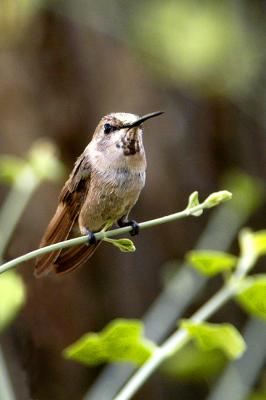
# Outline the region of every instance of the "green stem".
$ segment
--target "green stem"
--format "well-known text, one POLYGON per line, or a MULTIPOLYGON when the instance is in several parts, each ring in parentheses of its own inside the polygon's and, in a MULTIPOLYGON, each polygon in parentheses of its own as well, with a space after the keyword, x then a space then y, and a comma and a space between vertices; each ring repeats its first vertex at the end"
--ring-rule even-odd
POLYGON ((14 231, 18 221, 20 218, 33 193, 37 187, 40 182, 40 180, 34 172, 32 168, 27 165, 19 172, 13 185, 4 203, 1 208, 0 219, 0 257, 3 258, 6 247, 14 231))
MULTIPOLYGON (((39 179, 31 167, 27 165, 23 168, 21 170, 17 176, 13 185, 4 203, 1 208, 0 219, 0 259, 3 259, 6 248, 15 230, 17 223, 21 216, 33 193, 37 187, 40 181, 39 179)), ((5 359, 1 346, 0 348, 0 387, 1 393, 0 397, 7 400, 15 400, 15 395, 13 389, 11 380, 5 360, 5 359)))
MULTIPOLYGON (((46 253, 61 249, 68 247, 75 246, 86 243, 88 240, 87 236, 82 236, 76 238, 60 242, 44 247, 38 249, 30 252, 10 261, 5 263, 0 266, 0 274, 8 270, 17 266, 17 265, 46 253)), ((208 208, 204 202, 196 206, 167 216, 166 216, 143 222, 139 224, 139 228, 142 230, 158 225, 166 223, 192 215, 203 209, 208 208)), ((101 240, 105 238, 112 237, 126 233, 130 232, 132 228, 129 226, 115 229, 105 232, 101 232, 95 233, 96 240, 101 240)))
MULTIPOLYGON (((181 328, 176 331, 166 340, 162 346, 158 348, 152 356, 147 361, 132 377, 113 400, 130 400, 132 397, 144 383, 147 379, 157 368, 162 362, 182 348, 190 339, 190 335, 188 331, 182 328, 181 328)), ((190 317, 192 322, 199 323, 204 321, 214 314, 217 310, 237 293, 240 281, 246 275, 253 265, 255 261, 255 257, 242 256, 239 260, 235 273, 232 275, 232 279, 224 286, 210 299, 195 313, 190 317)))

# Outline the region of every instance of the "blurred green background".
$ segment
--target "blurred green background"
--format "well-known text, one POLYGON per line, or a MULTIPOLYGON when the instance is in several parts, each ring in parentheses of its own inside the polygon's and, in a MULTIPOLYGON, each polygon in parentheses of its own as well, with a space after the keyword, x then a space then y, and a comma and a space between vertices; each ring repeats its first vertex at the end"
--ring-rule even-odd
MULTIPOLYGON (((56 182, 46 181, 35 191, 13 235, 4 258, 10 259, 36 248, 56 205, 59 191, 75 160, 87 144, 100 118, 107 113, 116 111, 142 114, 164 109, 165 115, 147 124, 144 139, 148 163, 146 186, 131 216, 140 221, 168 214, 185 207, 189 194, 195 190, 203 197, 219 189, 229 189, 221 185, 221 177, 230 170, 238 170, 266 182, 266 52, 265 41, 266 3, 261 0, 188 1, 75 0, 0 0, 0 153, 24 158, 35 143, 41 139, 49 140, 55 146, 57 155, 65 165, 65 174, 60 170, 56 182)), ((181 221, 143 232, 135 240, 137 251, 132 255, 120 253, 110 246, 103 246, 86 266, 69 275, 38 280, 33 277, 33 262, 17 268, 26 285, 26 299, 22 311, 14 323, 3 332, 2 342, 17 399, 62 400, 81 399, 101 370, 89 369, 61 358, 61 350, 86 332, 100 330, 115 317, 140 318, 159 293, 173 272, 171 267, 161 267, 169 260, 182 259, 187 251, 193 248, 212 211, 200 218, 181 221)), ((184 367, 195 351, 189 348, 183 354, 185 365, 174 373, 170 364, 163 373, 157 373, 135 398, 141 399, 207 399, 213 380, 206 377, 198 354, 194 367, 184 367)), ((246 316, 232 305, 221 312, 220 318, 242 327, 246 316)), ((265 202, 245 223, 255 229, 265 229, 265 202)), ((190 313, 217 288, 218 281, 213 279, 204 294, 190 308, 190 313)), ((226 362, 216 354, 208 359, 215 371, 226 362)), ((260 372, 256 381, 257 396, 265 385, 265 372, 260 372)), ((247 190, 238 204, 239 208, 249 202, 248 196, 257 195, 247 190)), ((0 184, 0 199, 3 204, 10 187, 0 184)), ((219 227, 226 234, 230 218, 219 227)))

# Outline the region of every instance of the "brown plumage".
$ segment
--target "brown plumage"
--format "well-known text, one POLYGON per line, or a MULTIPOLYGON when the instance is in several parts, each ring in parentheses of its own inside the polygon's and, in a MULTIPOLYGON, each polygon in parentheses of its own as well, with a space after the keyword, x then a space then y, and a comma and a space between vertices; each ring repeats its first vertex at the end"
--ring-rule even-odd
MULTIPOLYGON (((55 213, 48 226, 39 246, 42 247, 62 241, 75 236, 74 233, 77 228, 77 221, 90 181, 90 167, 82 155, 77 161, 73 170, 69 178, 65 184, 59 196, 59 204, 55 213)), ((88 247, 87 245, 71 247, 67 249, 59 250, 55 252, 48 253, 38 258, 35 268, 35 273, 36 277, 49 273, 52 267, 56 272, 60 273, 72 270, 88 259, 98 247, 99 243, 88 247)))
MULTIPOLYGON (((96 232, 118 221, 126 224, 129 212, 137 200, 145 182, 146 159, 142 139, 142 129, 141 124, 147 119, 160 114, 159 112, 150 114, 140 118, 134 114, 116 113, 103 117, 96 129, 91 141, 82 154, 76 161, 74 168, 60 194, 58 207, 46 230, 40 244, 42 247, 90 232, 96 232)), ((83 264, 90 258, 101 242, 99 242, 90 246, 82 245, 71 247, 42 255, 37 260, 35 268, 35 276, 38 277, 46 274, 52 270, 59 274, 71 271, 83 264)))

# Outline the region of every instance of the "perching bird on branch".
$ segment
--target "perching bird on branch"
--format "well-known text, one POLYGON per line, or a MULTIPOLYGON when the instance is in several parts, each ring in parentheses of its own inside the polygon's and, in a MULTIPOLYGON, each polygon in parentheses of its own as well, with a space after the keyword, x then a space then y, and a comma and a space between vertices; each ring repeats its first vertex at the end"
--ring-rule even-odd
POLYGON ((82 235, 88 235, 89 247, 85 244, 56 251, 42 255, 37 261, 34 274, 38 277, 46 274, 52 270, 59 274, 73 270, 87 261, 92 255, 101 242, 95 240, 94 232, 110 228, 115 222, 120 226, 132 226, 131 234, 138 234, 138 224, 133 220, 128 219, 129 212, 136 202, 145 183, 146 167, 146 160, 142 137, 143 131, 142 125, 144 121, 162 114, 162 112, 155 112, 140 117, 136 115, 127 113, 112 113, 102 118, 97 126, 91 141, 77 160, 71 173, 60 194, 58 207, 45 232, 40 244, 42 247, 82 235))

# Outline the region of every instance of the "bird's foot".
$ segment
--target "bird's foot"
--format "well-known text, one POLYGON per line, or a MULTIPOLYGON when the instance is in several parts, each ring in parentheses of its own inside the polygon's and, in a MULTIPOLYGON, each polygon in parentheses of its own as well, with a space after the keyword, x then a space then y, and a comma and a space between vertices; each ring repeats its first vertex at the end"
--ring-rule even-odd
POLYGON ((133 229, 129 232, 131 236, 135 236, 135 235, 139 234, 140 229, 139 225, 135 220, 125 221, 119 220, 118 223, 119 227, 131 226, 132 228, 133 229))
POLYGON ((88 237, 88 243, 89 245, 93 245, 97 243, 97 240, 94 233, 88 229, 86 229, 86 234, 88 237))

